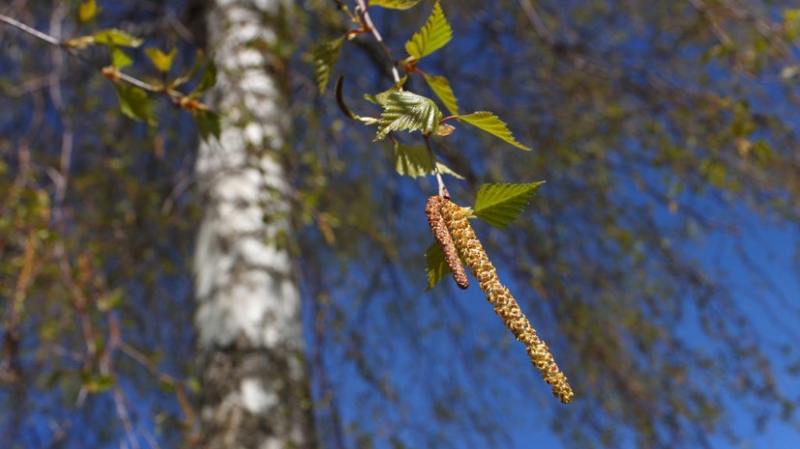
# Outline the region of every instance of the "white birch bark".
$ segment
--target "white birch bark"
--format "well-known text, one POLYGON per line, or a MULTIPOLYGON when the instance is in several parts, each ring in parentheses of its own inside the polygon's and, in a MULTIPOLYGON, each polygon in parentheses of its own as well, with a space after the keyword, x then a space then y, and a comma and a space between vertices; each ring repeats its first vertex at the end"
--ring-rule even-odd
POLYGON ((201 145, 196 168, 205 213, 198 235, 195 262, 196 325, 198 342, 198 369, 201 375, 200 416, 202 448, 255 448, 312 447, 310 404, 304 363, 299 290, 286 240, 292 236, 289 222, 288 177, 278 155, 287 142, 291 123, 285 112, 288 102, 286 84, 280 81, 284 65, 271 51, 280 37, 277 25, 284 23, 293 5, 285 0, 215 0, 207 7, 208 47, 218 67, 218 81, 211 104, 221 117, 221 138, 201 145))

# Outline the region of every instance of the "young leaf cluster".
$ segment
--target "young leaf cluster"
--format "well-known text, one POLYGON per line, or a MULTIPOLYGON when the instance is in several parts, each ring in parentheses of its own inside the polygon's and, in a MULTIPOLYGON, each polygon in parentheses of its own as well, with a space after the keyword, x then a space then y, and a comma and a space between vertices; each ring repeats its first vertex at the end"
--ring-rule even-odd
MULTIPOLYGON (((157 48, 145 48, 144 53, 160 75, 162 81, 151 83, 145 82, 125 74, 121 70, 133 65, 134 60, 124 49, 134 49, 142 46, 143 40, 118 29, 101 29, 91 34, 72 38, 62 44, 66 49, 81 50, 93 45, 102 45, 108 49, 112 64, 103 68, 102 73, 115 84, 121 112, 132 119, 145 122, 152 126, 157 124, 152 102, 152 94, 165 94, 177 106, 191 113, 204 140, 212 135, 219 138, 220 128, 219 117, 198 99, 216 83, 216 70, 212 61, 205 62, 202 52, 199 51, 194 65, 187 73, 167 83, 167 78, 177 54, 177 47, 167 52, 157 48), (188 94, 181 93, 178 88, 193 79, 201 66, 205 67, 203 73, 194 89, 188 94)), ((93 21, 100 11, 95 0, 87 0, 79 4, 77 10, 77 21, 79 26, 93 21)))
MULTIPOLYGON (((401 131, 420 131, 426 138, 431 135, 446 136, 453 132, 455 128, 444 122, 455 119, 468 123, 521 149, 530 150, 515 139, 504 122, 490 112, 481 111, 470 114, 459 115, 458 101, 446 77, 426 74, 417 67, 422 59, 443 48, 452 38, 452 29, 438 0, 423 27, 404 44, 409 55, 397 63, 408 75, 421 74, 433 92, 452 115, 446 118, 433 100, 420 94, 403 90, 407 76, 398 79, 388 90, 375 94, 364 94, 365 99, 382 107, 381 118, 363 117, 354 113, 345 105, 341 90, 341 78, 337 85, 337 100, 341 108, 349 118, 360 121, 368 125, 378 124, 375 142, 390 136, 395 145, 396 170, 399 174, 414 177, 444 173, 458 176, 436 159, 431 150, 422 147, 400 144, 392 134, 401 131)), ((320 95, 326 91, 335 65, 345 41, 370 31, 361 16, 347 13, 358 27, 331 41, 319 45, 311 54, 320 95)), ((418 1, 372 1, 369 5, 395 9, 407 9, 416 5, 418 1)))

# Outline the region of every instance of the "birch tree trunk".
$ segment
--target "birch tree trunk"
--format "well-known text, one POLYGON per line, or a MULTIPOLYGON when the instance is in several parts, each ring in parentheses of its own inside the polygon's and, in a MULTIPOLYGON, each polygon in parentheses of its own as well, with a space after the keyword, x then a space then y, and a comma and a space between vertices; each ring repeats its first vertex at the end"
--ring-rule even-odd
POLYGON ((290 134, 290 121, 285 112, 288 103, 286 83, 280 82, 286 67, 274 52, 293 5, 287 0, 215 0, 207 6, 208 47, 218 67, 218 81, 212 102, 222 119, 220 140, 201 145, 196 170, 206 212, 199 231, 195 260, 195 293, 198 304, 195 320, 198 338, 198 369, 201 376, 200 417, 202 448, 301 448, 313 446, 310 403, 303 348, 299 290, 287 242, 291 238, 288 176, 278 157, 290 134))

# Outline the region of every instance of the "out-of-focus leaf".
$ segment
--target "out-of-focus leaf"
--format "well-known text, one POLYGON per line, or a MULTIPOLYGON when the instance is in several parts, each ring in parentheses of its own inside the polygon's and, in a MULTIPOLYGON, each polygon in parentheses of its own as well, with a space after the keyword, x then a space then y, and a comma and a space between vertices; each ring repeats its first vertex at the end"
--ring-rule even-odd
POLYGON ((432 12, 423 28, 412 37, 405 45, 406 50, 408 54, 418 59, 420 59, 432 53, 442 47, 449 42, 452 37, 452 30, 444 15, 443 11, 439 2, 437 1, 432 12))
POLYGON ((800 35, 800 9, 786 9, 783 14, 784 16, 784 20, 783 27, 786 34, 788 40, 793 41, 797 39, 800 35))
POLYGON ((79 4, 78 11, 78 23, 81 24, 88 22, 95 18, 98 12, 98 9, 95 0, 87 0, 79 4))
POLYGON ((205 92, 213 87, 216 83, 216 76, 217 72, 216 67, 213 61, 210 59, 200 81, 197 86, 190 95, 195 98, 201 96, 205 92))
POLYGON ((312 56, 316 79, 321 96, 325 93, 332 71, 341 49, 345 38, 343 37, 321 45, 314 50, 312 56))
POLYGON ((115 380, 113 376, 103 375, 93 376, 85 377, 83 383, 87 390, 91 393, 99 393, 104 392, 109 390, 114 386, 115 380))
POLYGON ((434 286, 448 274, 452 272, 451 271, 445 260, 444 254, 438 242, 434 241, 428 248, 425 253, 426 259, 426 265, 428 284, 426 291, 430 291, 434 286))
POLYGON ((426 97, 405 91, 391 93, 383 106, 384 106, 375 141, 382 139, 391 131, 407 129, 411 131, 418 130, 427 134, 434 132, 438 127, 442 114, 433 101, 426 97))
POLYGON ((120 103, 121 111, 127 116, 136 120, 144 121, 151 125, 155 125, 156 121, 152 106, 152 100, 142 88, 120 83, 116 84, 117 92, 120 103))
POLYGON ((421 0, 369 0, 369 6, 378 6, 389 9, 401 10, 405 10, 410 8, 418 4, 421 0))
POLYGON ((106 29, 94 34, 93 36, 94 43, 128 47, 139 47, 143 41, 139 38, 137 38, 123 31, 116 29, 106 29))
POLYGON ((198 110, 193 115, 200 132, 203 140, 208 140, 210 134, 219 139, 221 131, 220 119, 218 115, 211 111, 205 110, 198 110))
POLYGON ((177 46, 168 53, 163 53, 160 49, 154 48, 147 48, 144 50, 149 59, 158 70, 162 72, 168 72, 172 65, 177 52, 177 46))
POLYGON ((112 65, 118 69, 130 66, 133 62, 132 58, 126 54, 123 50, 116 46, 111 45, 110 48, 110 52, 112 60, 112 65))
POLYGON ((495 227, 504 228, 514 220, 528 203, 535 192, 545 182, 544 181, 525 184, 484 184, 478 192, 473 214, 495 227))
MULTIPOLYGON (((398 174, 413 177, 413 178, 435 174, 427 148, 420 146, 410 146, 399 143, 395 144, 396 170, 398 174)), ((448 167, 442 163, 436 161, 436 165, 441 173, 450 175, 460 179, 465 179, 453 171, 448 167)))
POLYGON ((521 149, 530 151, 532 149, 523 145, 516 141, 504 122, 490 112, 484 111, 479 111, 468 115, 462 115, 457 117, 458 119, 466 122, 500 138, 505 141, 521 149))
POLYGON ((424 78, 434 92, 453 115, 458 115, 458 111, 457 100, 453 92, 447 79, 443 76, 435 76, 425 75, 424 78))
POLYGON ((185 75, 178 78, 172 82, 171 87, 175 88, 187 82, 195 76, 200 67, 203 63, 205 59, 203 51, 198 49, 196 55, 195 61, 189 71, 185 75))

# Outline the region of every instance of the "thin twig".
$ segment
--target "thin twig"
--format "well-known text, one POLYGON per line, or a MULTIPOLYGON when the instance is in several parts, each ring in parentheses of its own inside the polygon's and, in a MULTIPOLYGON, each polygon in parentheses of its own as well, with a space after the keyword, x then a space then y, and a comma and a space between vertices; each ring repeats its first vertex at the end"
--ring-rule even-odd
POLYGON ((530 0, 518 0, 523 11, 533 26, 538 37, 545 42, 551 42, 550 35, 540 17, 533 6, 530 0))
POLYGON ((57 39, 51 36, 41 32, 33 28, 10 17, 0 14, 0 21, 6 23, 30 34, 50 44, 58 46, 63 46, 63 43, 57 39))
POLYGON ((364 24, 369 31, 371 31, 376 40, 387 55, 391 63, 392 73, 395 83, 399 83, 401 78, 395 64, 395 61, 390 50, 386 45, 381 36, 378 30, 374 25, 369 14, 367 5, 364 0, 355 0, 357 4, 357 12, 360 11, 363 18, 364 24))
POLYGON ((426 144, 430 161, 433 167, 433 170, 437 180, 439 195, 440 196, 446 199, 449 199, 449 193, 446 188, 443 179, 436 163, 436 159, 433 153, 428 134, 423 136, 426 144))
MULTIPOLYGON (((145 90, 152 93, 163 93, 177 104, 176 99, 183 97, 183 94, 173 89, 165 88, 165 86, 159 86, 148 83, 121 72, 112 66, 101 70, 113 82, 122 81, 145 90)), ((81 55, 68 46, 63 42, 55 37, 39 31, 25 24, 5 15, 0 14, 0 21, 15 27, 45 42, 59 47, 67 51, 72 55, 86 62, 86 58, 81 55)))

